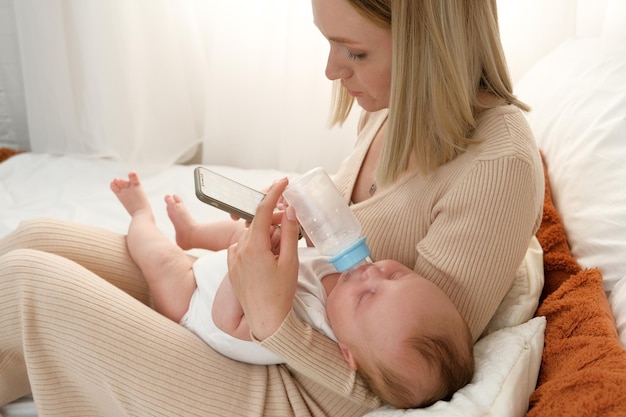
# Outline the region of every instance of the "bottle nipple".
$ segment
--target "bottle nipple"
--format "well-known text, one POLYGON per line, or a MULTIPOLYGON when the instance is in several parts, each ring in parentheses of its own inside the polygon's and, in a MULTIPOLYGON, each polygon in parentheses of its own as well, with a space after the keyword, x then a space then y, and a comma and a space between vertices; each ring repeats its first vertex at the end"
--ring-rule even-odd
POLYGON ((338 254, 330 258, 328 262, 332 263, 338 272, 343 272, 354 268, 364 263, 372 262, 369 256, 371 252, 369 247, 367 246, 365 237, 361 237, 350 246, 338 254))

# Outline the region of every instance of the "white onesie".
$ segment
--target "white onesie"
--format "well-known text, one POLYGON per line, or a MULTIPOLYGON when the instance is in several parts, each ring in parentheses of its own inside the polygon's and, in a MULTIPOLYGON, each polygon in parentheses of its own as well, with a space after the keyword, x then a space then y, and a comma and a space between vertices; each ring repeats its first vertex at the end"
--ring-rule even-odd
MULTIPOLYGON (((192 331, 218 352, 230 358, 247 363, 263 365, 283 363, 284 361, 277 355, 255 342, 241 340, 227 334, 215 326, 212 317, 212 307, 215 295, 221 281, 227 273, 227 250, 207 253, 197 259, 193 266, 197 287, 192 296, 188 310, 179 323, 192 331)), ((333 265, 329 263, 327 257, 320 256, 316 248, 300 247, 299 252, 300 267, 295 299, 293 305, 294 312, 304 321, 336 341, 327 319, 326 312, 326 295, 319 279, 326 275, 337 272, 333 265)))

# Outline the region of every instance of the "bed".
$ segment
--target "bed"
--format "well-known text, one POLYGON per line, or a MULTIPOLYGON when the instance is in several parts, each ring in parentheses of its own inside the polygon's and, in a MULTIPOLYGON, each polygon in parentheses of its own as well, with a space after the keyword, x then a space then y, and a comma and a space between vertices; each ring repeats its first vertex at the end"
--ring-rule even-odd
MULTIPOLYGON (((626 45, 615 39, 597 37, 569 40, 538 62, 517 84, 517 94, 534 108, 528 117, 543 157, 546 176, 546 196, 543 221, 537 236, 542 248, 545 279, 538 305, 531 318, 523 323, 500 328, 479 341, 475 350, 477 370, 472 382, 455 394, 451 401, 438 403, 422 410, 400 410, 384 407, 371 413, 369 417, 490 416, 626 416, 626 216, 626 45)), ((128 216, 107 186, 113 177, 126 175, 129 170, 138 170, 155 210, 157 223, 172 238, 173 230, 167 219, 162 198, 167 192, 182 195, 195 217, 207 220, 224 218, 225 214, 198 201, 193 192, 193 165, 174 165, 164 169, 109 160, 27 152, 14 155, 6 150, 4 162, 0 162, 0 236, 7 234, 24 219, 45 216, 54 216, 103 227, 122 233, 128 228, 128 216)), ((294 176, 299 173, 265 169, 246 169, 230 166, 210 165, 215 170, 256 188, 264 187, 282 175, 294 176)), ((0 413, 7 417, 37 415, 31 398, 27 397, 1 408, 0 413)), ((513 302, 508 314, 512 314, 517 307, 513 302)))

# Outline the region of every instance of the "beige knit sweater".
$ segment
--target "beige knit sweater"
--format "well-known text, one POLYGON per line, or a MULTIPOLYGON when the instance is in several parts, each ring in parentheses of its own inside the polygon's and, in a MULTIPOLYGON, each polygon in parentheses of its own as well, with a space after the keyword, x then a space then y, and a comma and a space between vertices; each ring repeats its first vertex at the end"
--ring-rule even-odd
MULTIPOLYGON (((526 252, 530 240, 540 225, 543 205, 544 183, 540 156, 531 131, 521 111, 512 105, 487 110, 481 114, 473 137, 481 140, 480 144, 472 145, 467 152, 427 176, 417 173, 405 176, 394 185, 379 191, 370 199, 350 206, 361 223, 374 260, 395 259, 410 267, 439 286, 450 297, 467 320, 475 340, 479 337, 512 284, 515 274, 526 252)), ((343 163, 334 179, 345 198, 349 201, 360 167, 371 142, 387 115, 387 109, 371 114, 365 114, 355 150, 343 163)))

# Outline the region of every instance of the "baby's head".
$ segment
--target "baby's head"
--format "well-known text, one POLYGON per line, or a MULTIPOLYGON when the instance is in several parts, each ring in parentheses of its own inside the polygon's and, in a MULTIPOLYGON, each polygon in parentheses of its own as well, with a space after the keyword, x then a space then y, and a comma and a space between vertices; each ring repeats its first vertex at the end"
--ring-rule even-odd
POLYGON ((466 323, 448 297, 434 284, 398 262, 386 260, 360 267, 354 271, 342 274, 328 298, 327 311, 330 324, 339 342, 340 348, 349 365, 360 373, 368 382, 372 390, 384 401, 399 408, 413 408, 427 406, 441 399, 447 399, 456 391, 471 381, 474 372, 473 343, 471 333, 466 323))

